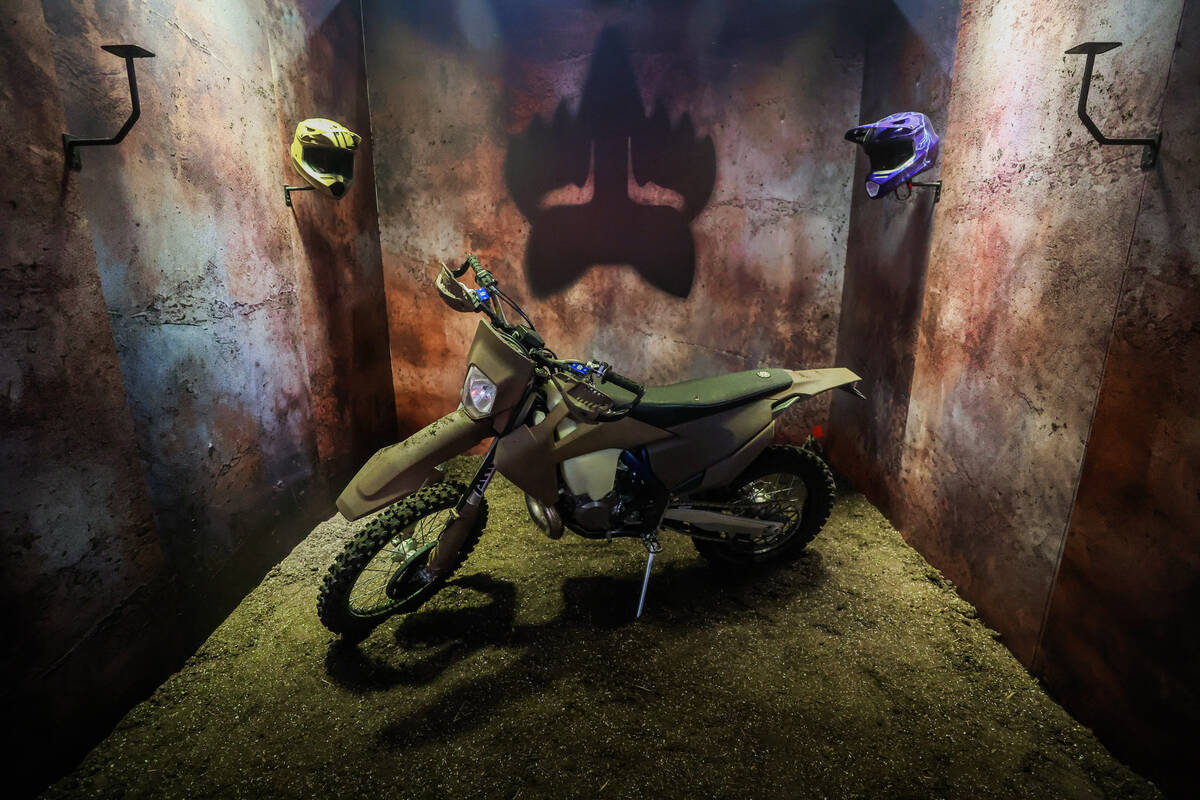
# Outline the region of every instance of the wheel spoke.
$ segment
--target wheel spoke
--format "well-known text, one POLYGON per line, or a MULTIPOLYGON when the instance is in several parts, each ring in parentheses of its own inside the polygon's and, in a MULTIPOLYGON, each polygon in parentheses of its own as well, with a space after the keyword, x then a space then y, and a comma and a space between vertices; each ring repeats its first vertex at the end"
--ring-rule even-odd
POLYGON ((450 517, 449 510, 441 510, 416 521, 405 528, 389 540, 363 569, 349 592, 348 604, 352 612, 362 615, 369 615, 383 610, 401 601, 388 596, 387 589, 394 576, 407 570, 441 535, 450 517))
POLYGON ((753 552, 763 552, 778 546, 793 535, 803 516, 803 509, 807 502, 807 488, 802 478, 794 473, 776 473, 759 477, 744 485, 739 492, 742 502, 749 505, 748 512, 752 515, 785 523, 784 529, 776 533, 757 536, 741 535, 733 537, 732 542, 753 552))
MULTIPOLYGON (((318 598, 318 613, 323 624, 336 634, 357 634, 369 629, 400 608, 414 608, 439 588, 417 579, 417 569, 427 561, 429 554, 452 518, 452 508, 468 488, 460 483, 448 481, 423 488, 374 519, 349 542, 323 582, 318 598)), ((487 507, 484 500, 477 525, 470 532, 459 561, 473 548, 486 519, 487 507)))

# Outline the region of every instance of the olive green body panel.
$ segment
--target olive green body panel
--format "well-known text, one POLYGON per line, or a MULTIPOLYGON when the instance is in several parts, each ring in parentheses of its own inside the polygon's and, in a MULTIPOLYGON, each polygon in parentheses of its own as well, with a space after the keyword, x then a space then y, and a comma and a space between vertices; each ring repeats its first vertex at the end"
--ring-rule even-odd
POLYGON ((468 353, 466 373, 473 364, 497 386, 497 393, 491 413, 491 427, 496 434, 502 433, 516 404, 520 401, 533 373, 534 365, 516 346, 496 331, 488 321, 480 321, 468 353))
POLYGON ((618 421, 596 424, 582 423, 564 438, 555 440, 555 429, 569 412, 565 403, 555 406, 539 424, 521 426, 499 440, 496 451, 496 465, 501 474, 538 501, 548 505, 557 502, 558 488, 557 464, 573 457, 610 448, 625 449, 646 444, 652 470, 671 492, 703 471, 702 479, 688 488, 690 494, 726 484, 744 470, 773 440, 775 408, 790 399, 807 397, 860 380, 856 374, 845 368, 826 369, 789 371, 793 383, 780 391, 715 414, 664 429, 626 417, 618 421))
POLYGON ((702 482, 696 489, 690 490, 689 494, 705 491, 727 485, 745 470, 774 440, 774 421, 754 435, 749 441, 727 458, 722 459, 705 470, 702 482))
POLYGON ((788 370, 793 384, 774 393, 726 411, 669 428, 678 437, 648 447, 651 468, 668 489, 673 491, 703 470, 703 476, 699 483, 689 486, 687 493, 694 494, 725 485, 734 479, 774 440, 774 418, 794 400, 811 397, 828 390, 855 383, 861 378, 846 367, 809 370, 788 370))
POLYGON ((555 441, 555 428, 567 416, 568 408, 564 402, 552 408, 542 421, 534 425, 521 426, 498 441, 495 454, 497 470, 521 489, 540 502, 552 506, 558 499, 558 480, 556 468, 559 463, 572 457, 607 449, 627 449, 669 437, 670 433, 627 417, 616 421, 596 424, 581 423, 567 436, 555 441))
POLYGON ((435 474, 436 467, 451 457, 464 452, 492 434, 490 419, 473 420, 461 408, 437 420, 401 442, 382 449, 374 454, 344 489, 337 501, 338 510, 348 519, 354 520, 383 507, 414 492, 435 474))
MULTIPOLYGON (((670 491, 703 471, 703 480, 689 488, 689 492, 702 491, 731 481, 772 441, 774 407, 792 397, 806 397, 859 380, 848 368, 792 371, 792 386, 743 405, 664 430, 628 417, 612 422, 592 424, 581 422, 567 436, 556 440, 555 429, 568 413, 567 403, 558 404, 539 424, 519 426, 496 443, 496 468, 518 487, 548 506, 558 501, 558 465, 569 458, 606 449, 624 449, 647 445, 653 471, 670 491)), ((498 386, 492 416, 474 421, 462 407, 429 425, 406 440, 378 451, 360 470, 337 499, 337 507, 347 519, 357 519, 410 494, 432 478, 438 465, 503 429, 533 375, 533 364, 486 322, 480 322, 467 359, 498 386)))
POLYGON ((425 427, 404 441, 381 449, 363 466, 337 499, 337 508, 348 519, 356 519, 381 508, 412 493, 433 477, 437 466, 452 457, 460 454, 503 429, 533 375, 533 363, 486 321, 480 321, 468 354, 468 369, 473 364, 496 385, 497 391, 490 416, 474 420, 463 407, 425 427))
POLYGON ((647 448, 651 469, 669 491, 674 491, 688 480, 702 471, 709 471, 720 462, 733 456, 766 429, 772 426, 772 396, 670 428, 671 438, 651 445, 647 448))

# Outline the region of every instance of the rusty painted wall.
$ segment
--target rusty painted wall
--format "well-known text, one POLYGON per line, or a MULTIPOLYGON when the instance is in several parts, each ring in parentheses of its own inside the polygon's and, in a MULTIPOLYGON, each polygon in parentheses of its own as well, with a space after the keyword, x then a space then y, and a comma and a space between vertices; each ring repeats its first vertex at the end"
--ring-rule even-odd
POLYGON ((294 194, 291 244, 319 463, 324 464, 335 492, 381 443, 395 441, 395 418, 375 191, 374 162, 361 27, 361 8, 358 0, 302 0, 296 3, 270 2, 262 18, 268 32, 279 134, 276 162, 290 184, 301 183, 282 153, 292 140, 299 119, 324 116, 339 120, 364 137, 355 164, 355 183, 346 197, 335 204, 311 194, 294 194))
POLYGON ((355 187, 337 207, 313 193, 296 195, 294 212, 284 206, 281 184, 296 181, 284 149, 300 116, 329 115, 369 134, 358 3, 245 1, 240 3, 23 1, 13 24, 6 9, 5 90, 23 92, 19 163, 32 162, 29 198, 15 192, 6 216, 28 240, 5 238, 5 277, 18 291, 6 294, 6 350, 16 347, 15 364, 6 363, 6 476, 25 491, 6 515, 4 547, 19 556, 8 564, 37 647, 5 667, 18 696, 43 700, 30 729, 79 732, 56 748, 39 747, 25 762, 31 781, 78 752, 78 745, 179 662, 276 559, 331 508, 332 493, 348 469, 395 433, 370 148, 359 161, 355 187), (129 111, 123 63, 98 46, 123 40, 143 45, 158 55, 137 65, 143 115, 122 146, 82 150, 83 171, 61 180, 60 133, 106 134, 117 129, 129 111))
MULTIPOLYGON (((437 263, 475 251, 524 305, 559 356, 601 357, 635 378, 660 383, 762 365, 827 366, 834 363, 854 153, 840 138, 857 121, 861 81, 861 42, 842 3, 684 3, 368 2, 364 5, 383 250, 398 418, 408 432, 453 408, 462 378, 461 366, 476 320, 448 311, 430 290, 437 263)), ((827 395, 794 414, 785 436, 826 420, 827 395)))
MULTIPOLYGON (((1081 480, 1035 669, 1055 694, 1085 722, 1095 727, 1117 752, 1183 798, 1194 791, 1193 764, 1197 729, 1200 721, 1200 457, 1200 205, 1200 2, 1187 1, 1160 121, 1164 137, 1160 165, 1146 177, 1139 195, 1140 205, 1081 480)), ((1168 49, 1171 37, 1153 42, 1157 49, 1168 49)))
POLYGON ((1073 0, 1039 3, 972 0, 963 2, 942 164, 943 196, 937 208, 904 445, 900 522, 909 540, 955 582, 1027 665, 1033 657, 1077 484, 1144 178, 1138 148, 1101 149, 1091 141, 1074 114, 1083 59, 1062 52, 1077 43, 1093 39, 1124 41, 1125 47, 1106 55, 1092 91, 1092 114, 1104 130, 1149 131, 1156 125, 1182 2, 1120 3, 1073 0))
MULTIPOLYGON (((895 516, 910 391, 932 229, 934 198, 932 190, 918 189, 903 202, 894 195, 871 199, 863 186, 870 169, 868 159, 860 153, 855 172, 836 360, 860 373, 866 402, 841 392, 833 395, 827 452, 836 468, 888 515, 895 516)), ((871 122, 900 111, 921 111, 929 117, 939 135, 945 135, 960 0, 901 0, 878 4, 865 57, 860 123, 871 122)), ((938 180, 938 167, 922 173, 917 180, 927 183, 938 180)))
POLYGON ((45 754, 49 719, 59 726, 53 741, 78 754, 81 728, 65 723, 80 711, 80 698, 110 714, 124 710, 108 704, 137 665, 155 664, 158 641, 142 635, 148 618, 172 598, 160 576, 165 561, 133 437, 133 428, 80 193, 74 185, 62 183, 61 133, 65 130, 50 42, 38 1, 23 0, 6 8, 0 21, 0 142, 6 167, 21 183, 7 182, 0 219, 0 466, 4 491, 0 496, 0 589, 6 624, 0 699, 11 729, 23 732, 6 751, 18 769, 8 772, 19 796, 27 778, 19 766, 60 756, 55 747, 45 754), (121 639, 124 647, 107 653, 97 645, 95 631, 121 639))

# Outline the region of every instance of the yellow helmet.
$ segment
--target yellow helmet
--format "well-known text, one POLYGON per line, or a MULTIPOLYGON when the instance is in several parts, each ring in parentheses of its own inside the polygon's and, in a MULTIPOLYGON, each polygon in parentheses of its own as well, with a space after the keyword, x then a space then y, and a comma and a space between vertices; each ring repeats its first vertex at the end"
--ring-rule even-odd
POLYGON ((297 126, 290 151, 294 168, 303 179, 316 189, 337 198, 343 197, 352 180, 354 156, 361 141, 361 137, 336 121, 320 118, 302 120, 297 126))

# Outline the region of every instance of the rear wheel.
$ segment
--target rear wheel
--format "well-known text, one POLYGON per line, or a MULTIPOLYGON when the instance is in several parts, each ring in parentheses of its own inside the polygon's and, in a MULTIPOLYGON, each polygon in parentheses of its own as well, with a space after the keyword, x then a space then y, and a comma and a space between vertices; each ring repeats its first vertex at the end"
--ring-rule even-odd
MULTIPOLYGON (((452 510, 467 488, 459 482, 441 482, 421 489, 378 515, 352 539, 335 561, 324 580, 318 598, 318 617, 327 628, 348 638, 362 638, 393 613, 415 610, 441 588, 445 578, 428 583, 420 573, 450 519, 452 510)), ((479 540, 487 518, 487 505, 484 499, 477 518, 446 578, 460 567, 479 540)))
POLYGON ((783 527, 777 532, 755 537, 744 534, 730 534, 724 542, 693 538, 694 546, 708 560, 723 564, 749 565, 794 557, 819 533, 831 513, 835 494, 834 480, 830 469, 820 457, 808 450, 792 446, 772 446, 763 451, 723 494, 723 502, 736 503, 747 515, 781 522, 783 527))

